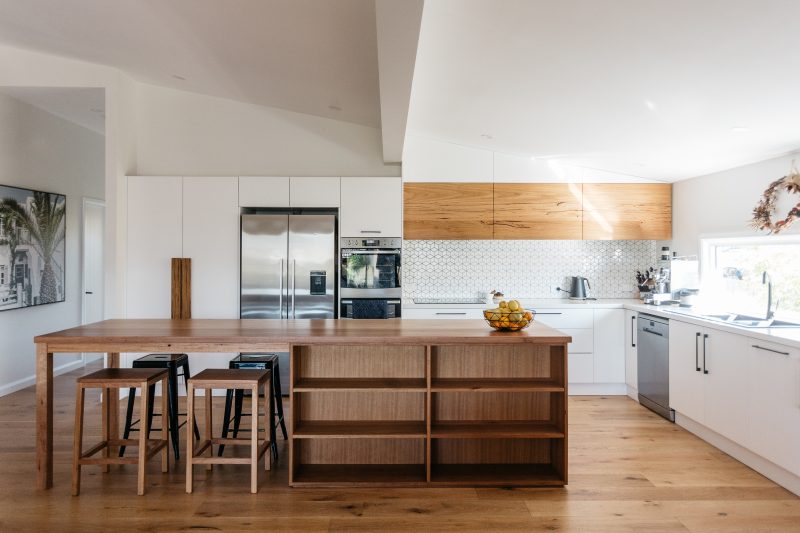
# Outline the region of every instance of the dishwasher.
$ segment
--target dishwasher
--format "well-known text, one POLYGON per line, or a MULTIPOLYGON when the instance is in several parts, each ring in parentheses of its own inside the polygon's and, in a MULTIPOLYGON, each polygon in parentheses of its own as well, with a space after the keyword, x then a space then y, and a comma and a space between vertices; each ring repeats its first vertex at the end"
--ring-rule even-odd
POLYGON ((639 314, 637 328, 638 341, 637 345, 638 389, 638 399, 641 404, 663 417, 674 422, 674 411, 669 406, 669 320, 667 319, 645 314, 639 314))

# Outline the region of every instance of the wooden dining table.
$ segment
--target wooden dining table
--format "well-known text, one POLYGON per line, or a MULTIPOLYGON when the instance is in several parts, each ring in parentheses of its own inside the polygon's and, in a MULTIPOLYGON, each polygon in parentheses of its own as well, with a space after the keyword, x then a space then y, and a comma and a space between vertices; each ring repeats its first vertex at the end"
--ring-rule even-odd
MULTIPOLYGON (((566 345, 572 338, 539 323, 526 331, 507 333, 494 331, 480 320, 328 320, 324 319, 290 320, 203 319, 112 319, 34 337, 36 352, 36 464, 38 489, 47 489, 53 486, 53 377, 54 359, 57 355, 80 353, 106 353, 106 367, 120 367, 120 354, 149 352, 172 353, 268 352, 298 350, 321 344, 334 351, 336 345, 363 345, 375 347, 416 346, 429 353, 433 345, 478 345, 555 346, 558 350, 560 364, 564 367, 555 377, 566 381, 566 345)), ((119 439, 119 390, 106 388, 103 395, 103 422, 109 429, 109 440, 119 439)), ((558 389, 565 395, 565 385, 558 389)))

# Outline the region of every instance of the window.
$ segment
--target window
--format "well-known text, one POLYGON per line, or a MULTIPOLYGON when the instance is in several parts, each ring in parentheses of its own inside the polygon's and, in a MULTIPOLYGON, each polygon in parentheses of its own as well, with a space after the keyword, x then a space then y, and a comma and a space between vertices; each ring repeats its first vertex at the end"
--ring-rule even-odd
POLYGON ((776 317, 788 320, 800 321, 800 235, 787 236, 769 236, 745 238, 715 238, 702 240, 702 272, 704 300, 708 300, 709 296, 717 300, 717 307, 725 311, 759 317, 767 316, 768 287, 764 282, 763 272, 767 273, 772 285, 773 308, 776 317))

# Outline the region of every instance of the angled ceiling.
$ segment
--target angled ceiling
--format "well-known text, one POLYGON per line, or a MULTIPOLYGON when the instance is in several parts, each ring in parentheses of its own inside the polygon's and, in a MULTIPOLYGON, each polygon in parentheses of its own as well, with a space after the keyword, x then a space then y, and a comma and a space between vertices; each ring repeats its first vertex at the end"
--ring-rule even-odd
POLYGON ((120 68, 140 81, 376 127, 380 126, 379 84, 374 0, 113 0, 0 0, 0 43, 76 58, 120 68))
POLYGON ((22 101, 47 112, 103 135, 105 130, 105 92, 103 88, 41 87, 0 87, 0 92, 22 101))
POLYGON ((408 121, 409 131, 444 140, 519 155, 558 159, 564 163, 661 180, 675 180, 729 168, 800 148, 800 74, 795 21, 800 19, 800 3, 795 0, 672 0, 607 0, 593 2, 581 0, 437 0, 425 2, 408 121))

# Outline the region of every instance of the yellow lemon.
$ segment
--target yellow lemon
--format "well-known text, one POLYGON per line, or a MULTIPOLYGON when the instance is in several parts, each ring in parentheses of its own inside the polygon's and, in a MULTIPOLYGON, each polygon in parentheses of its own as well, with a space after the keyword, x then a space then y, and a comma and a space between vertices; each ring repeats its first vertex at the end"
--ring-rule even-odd
POLYGON ((512 311, 516 311, 520 310, 521 307, 518 301, 514 300, 513 300, 508 303, 508 308, 512 311))
POLYGON ((522 320, 523 319, 523 315, 518 312, 514 312, 509 315, 509 320, 513 322, 518 322, 522 320))
POLYGON ((500 308, 506 308, 508 307, 508 303, 504 300, 500 302, 499 305, 500 308))

